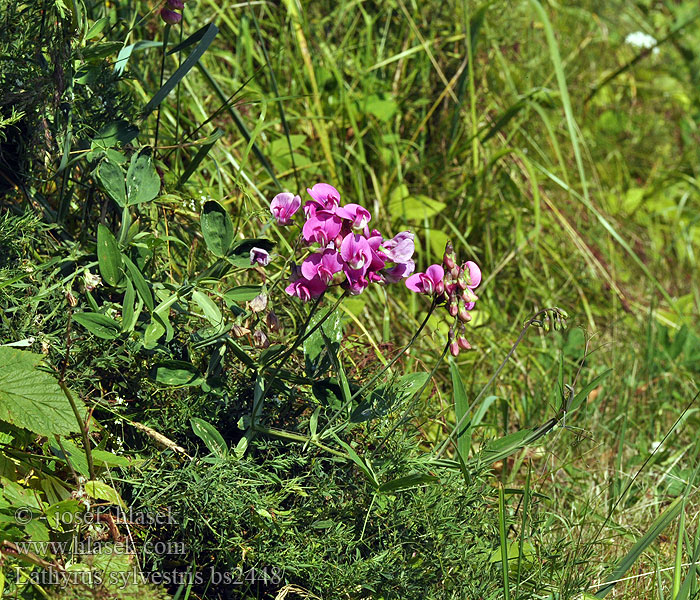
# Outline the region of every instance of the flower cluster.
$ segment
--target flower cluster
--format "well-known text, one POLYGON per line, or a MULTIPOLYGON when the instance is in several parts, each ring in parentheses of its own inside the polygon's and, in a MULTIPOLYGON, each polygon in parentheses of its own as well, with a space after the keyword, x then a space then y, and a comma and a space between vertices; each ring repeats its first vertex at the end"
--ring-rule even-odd
POLYGON ((464 323, 472 320, 469 312, 473 309, 478 298, 473 290, 481 283, 481 271, 476 263, 468 261, 458 266, 452 243, 448 242, 445 249, 442 265, 436 264, 429 266, 424 273, 417 273, 407 278, 406 285, 412 291, 433 296, 437 304, 444 305, 451 317, 458 317, 451 328, 449 333, 451 354, 456 357, 462 349, 467 350, 471 347, 465 336, 465 328, 464 323), (460 330, 456 333, 457 325, 460 330))
POLYGON ((160 16, 167 24, 173 25, 178 24, 182 19, 182 15, 180 12, 184 7, 184 0, 167 0, 165 6, 161 9, 160 16))
MULTIPOLYGON (((305 219, 302 229, 302 237, 312 253, 299 265, 293 265, 290 283, 286 289, 287 293, 304 301, 319 297, 331 285, 338 284, 353 295, 361 294, 371 283, 395 283, 410 275, 415 267, 412 257, 415 249, 413 234, 407 230, 386 241, 376 229, 368 229, 372 218, 370 212, 361 205, 352 203, 341 206, 339 190, 326 183, 319 183, 307 190, 311 198, 303 207, 305 219)), ((301 204, 301 197, 288 193, 280 193, 272 200, 270 208, 272 214, 279 225, 290 225, 301 204)))

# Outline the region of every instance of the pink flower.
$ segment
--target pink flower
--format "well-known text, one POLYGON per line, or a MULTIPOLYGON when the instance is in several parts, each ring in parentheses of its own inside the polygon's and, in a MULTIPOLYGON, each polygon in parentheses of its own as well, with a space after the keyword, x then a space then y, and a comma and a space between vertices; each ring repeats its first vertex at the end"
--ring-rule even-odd
POLYGON ((302 229, 302 234, 307 243, 317 242, 322 246, 326 246, 340 233, 342 222, 340 218, 332 212, 328 210, 316 210, 314 215, 308 218, 302 229))
POLYGON ((349 233, 343 240, 340 247, 340 254, 346 265, 346 274, 348 269, 356 271, 360 271, 363 276, 372 262, 372 250, 367 239, 360 235, 349 233))
POLYGON ((363 275, 361 271, 345 270, 345 272, 347 279, 343 286, 349 291, 351 295, 357 295, 363 292, 367 288, 370 283, 369 279, 363 275))
POLYGON ((380 273, 382 280, 386 283, 396 283, 402 279, 411 275, 415 269, 415 262, 410 258, 406 263, 398 263, 392 267, 381 270, 380 273))
POLYGON ((160 13, 161 18, 167 23, 171 25, 174 25, 178 23, 182 20, 182 15, 179 13, 169 9, 170 8, 163 8, 160 13))
POLYGON ((301 206, 301 198, 290 193, 284 192, 275 196, 271 202, 270 209, 273 216, 279 225, 288 225, 292 222, 292 218, 301 206))
POLYGON ((327 249, 320 253, 314 253, 301 263, 301 272, 305 279, 311 280, 318 276, 327 286, 332 281, 334 274, 339 272, 343 269, 343 264, 339 257, 338 252, 333 249, 327 249))
POLYGON ((267 266, 270 261, 270 257, 269 253, 265 250, 257 247, 253 247, 250 251, 250 259, 251 265, 256 264, 256 263, 262 266, 267 266))
POLYGON ((336 214, 342 218, 350 221, 352 229, 364 229, 371 219, 371 215, 367 209, 358 204, 351 204, 336 208, 336 214))
POLYGON ((323 294, 327 288, 326 284, 318 277, 308 280, 303 277, 297 279, 292 281, 285 289, 286 293, 292 296, 296 296, 304 302, 317 298, 323 294))
POLYGON ((417 273, 409 277, 406 281, 406 286, 412 291, 431 295, 444 293, 444 285, 443 281, 444 275, 444 271, 442 266, 435 264, 428 267, 425 273, 417 273))
POLYGON ((313 201, 308 204, 315 204, 316 208, 334 211, 339 206, 340 198, 340 194, 336 188, 326 183, 319 183, 310 188, 306 188, 313 201))
POLYGON ((409 231, 402 231, 391 239, 383 242, 382 246, 382 250, 390 262, 401 263, 407 263, 413 256, 415 249, 414 234, 409 231))
POLYGON ((467 280, 467 288, 473 289, 479 286, 481 281, 482 277, 481 271, 477 264, 472 261, 468 261, 462 265, 462 270, 466 276, 468 273, 467 280))

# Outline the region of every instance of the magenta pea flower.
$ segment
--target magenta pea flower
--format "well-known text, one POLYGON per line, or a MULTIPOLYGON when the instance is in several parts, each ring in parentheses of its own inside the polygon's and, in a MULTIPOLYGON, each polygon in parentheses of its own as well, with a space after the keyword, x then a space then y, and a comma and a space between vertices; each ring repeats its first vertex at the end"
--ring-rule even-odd
POLYGON ((442 266, 435 264, 428 267, 425 273, 417 273, 411 276, 406 279, 406 285, 410 290, 418 293, 422 293, 430 295, 441 294, 444 290, 444 285, 443 281, 444 275, 444 270, 442 266))
POLYGON ((345 272, 347 279, 343 286, 349 291, 351 295, 359 295, 369 286, 370 280, 363 274, 361 270, 345 270, 345 272))
POLYGON ((403 263, 397 263, 392 267, 386 268, 380 271, 380 276, 382 277, 382 281, 386 283, 397 283, 401 280, 410 276, 415 271, 415 265, 414 260, 410 259, 403 263))
POLYGON ((320 297, 326 291, 327 287, 325 283, 317 276, 309 280, 300 275, 298 267, 295 267, 290 284, 285 288, 285 292, 291 296, 295 296, 304 302, 320 297))
POLYGON ((414 234, 409 231, 403 231, 392 238, 383 242, 382 246, 382 250, 390 262, 401 263, 406 263, 411 260, 415 250, 414 234))
POLYGON ((480 285, 482 277, 481 271, 477 264, 472 261, 468 261, 462 265, 462 270, 465 274, 468 273, 468 278, 467 287, 473 290, 480 285))
POLYGON ((372 249, 367 239, 361 235, 349 233, 343 240, 340 247, 340 256, 346 264, 346 273, 348 269, 356 271, 361 271, 363 276, 372 262, 372 249))
POLYGON ((271 202, 270 206, 270 210, 273 216, 279 225, 288 225, 292 223, 292 218, 299 209, 301 205, 301 198, 292 194, 287 192, 283 192, 276 195, 271 202))
POLYGON ((340 233, 342 225, 341 219, 331 211, 327 210, 318 210, 306 221, 302 229, 302 234, 307 243, 318 243, 322 246, 327 246, 340 233))
POLYGON ((332 280, 334 275, 342 270, 343 264, 339 257, 338 252, 334 249, 327 249, 320 253, 314 253, 301 263, 301 272, 305 279, 311 280, 318 276, 327 286, 332 280))
POLYGON ((267 266, 270 261, 270 257, 269 253, 265 250, 257 247, 253 247, 250 252, 250 259, 251 265, 257 264, 261 266, 267 266))
POLYGON ((340 194, 336 188, 326 183, 318 183, 311 188, 307 188, 307 191, 313 200, 310 204, 315 205, 316 208, 334 211, 339 206, 340 200, 340 194))
POLYGON ((351 203, 343 206, 339 206, 335 211, 338 216, 351 222, 351 227, 354 229, 364 229, 371 220, 371 215, 367 209, 358 204, 351 203))

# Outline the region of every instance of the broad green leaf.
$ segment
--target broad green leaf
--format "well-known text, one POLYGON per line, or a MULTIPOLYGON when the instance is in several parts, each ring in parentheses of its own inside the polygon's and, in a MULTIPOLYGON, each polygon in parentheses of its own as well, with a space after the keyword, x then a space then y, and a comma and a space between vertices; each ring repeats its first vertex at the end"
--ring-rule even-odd
POLYGON ((103 500, 116 505, 120 506, 123 510, 127 509, 126 505, 120 495, 114 488, 103 482, 96 480, 92 480, 85 483, 85 491, 87 495, 94 499, 103 500))
POLYGON ((151 312, 154 310, 154 301, 152 293, 144 277, 138 268, 128 257, 123 255, 123 262, 126 268, 126 272, 134 285, 140 297, 151 312))
POLYGON ((205 316, 212 325, 219 325, 223 319, 222 314, 219 308, 216 304, 207 294, 200 290, 195 290, 192 294, 192 299, 202 310, 205 316))
POLYGON ((102 450, 92 449, 92 457, 96 466, 108 466, 129 467, 134 463, 125 456, 116 455, 110 452, 102 450))
POLYGON ((126 196, 125 175, 120 165, 108 159, 104 159, 99 165, 96 170, 96 174, 97 178, 109 196, 122 208, 126 205, 126 196))
MULTIPOLYGON (((0 419, 18 427, 25 428, 42 436, 63 435, 77 432, 79 428, 70 403, 56 381, 51 375, 36 368, 43 359, 42 355, 9 347, 0 347, 0 419)), ((75 402, 81 402, 76 397, 75 402)))
POLYGON ((145 149, 132 156, 131 162, 126 176, 127 202, 129 206, 145 203, 150 201, 156 198, 160 190, 161 182, 160 178, 154 166, 148 149, 145 149))
POLYGON ((88 312, 74 314, 72 319, 81 325, 94 335, 103 339, 115 339, 121 334, 121 326, 117 321, 100 313, 88 312))
POLYGON ((188 362, 176 360, 169 360, 156 364, 151 370, 151 378, 157 382, 164 385, 185 386, 197 385, 201 380, 201 375, 195 366, 188 362))
POLYGON ((136 294, 133 285, 130 280, 127 279, 127 284, 122 305, 122 324, 121 328, 123 332, 132 331, 135 325, 135 319, 137 316, 135 312, 134 305, 136 298, 136 294))
POLYGON ((406 186, 402 185, 392 193, 387 208, 389 214, 395 219, 402 218, 403 220, 422 221, 438 214, 447 206, 443 203, 432 199, 423 195, 410 195, 406 186))
POLYGON ((224 439, 215 427, 209 423, 199 418, 191 418, 190 421, 193 432, 203 441, 212 454, 220 458, 228 455, 228 448, 224 439))
MULTIPOLYGON (((124 120, 120 120, 106 124, 101 128, 93 140, 90 147, 95 148, 109 149, 114 147, 118 144, 125 144, 129 142, 137 136, 139 132, 138 128, 124 120)), ((124 183, 124 176, 122 172, 122 186, 124 183)))
POLYGON ((203 235, 208 248, 216 257, 224 257, 231 247, 234 237, 233 225, 227 211, 217 201, 207 201, 203 207, 200 222, 203 235))
POLYGON ((233 303, 249 301, 259 295, 262 291, 262 286, 258 285, 241 285, 243 286, 238 286, 229 290, 224 293, 224 299, 228 305, 233 303))
MULTIPOLYGON (((303 348, 306 359, 312 363, 316 362, 326 346, 321 329, 332 345, 338 345, 342 342, 343 336, 342 319, 339 311, 336 311, 327 318, 320 327, 303 342, 303 348)), ((319 311, 314 316, 309 323, 307 330, 313 329, 325 315, 325 311, 319 311)))
POLYGON ((100 272, 105 282, 111 286, 117 286, 121 279, 122 256, 115 238, 111 231, 105 225, 99 224, 97 236, 97 253, 100 272))

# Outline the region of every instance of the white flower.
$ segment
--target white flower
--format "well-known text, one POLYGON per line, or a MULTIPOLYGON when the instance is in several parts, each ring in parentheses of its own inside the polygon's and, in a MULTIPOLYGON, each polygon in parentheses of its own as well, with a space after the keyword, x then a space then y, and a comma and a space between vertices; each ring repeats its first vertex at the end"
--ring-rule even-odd
POLYGON ((646 49, 653 48, 652 54, 657 55, 659 52, 659 48, 655 47, 658 41, 652 36, 640 31, 636 31, 627 35, 624 42, 636 48, 646 49))

